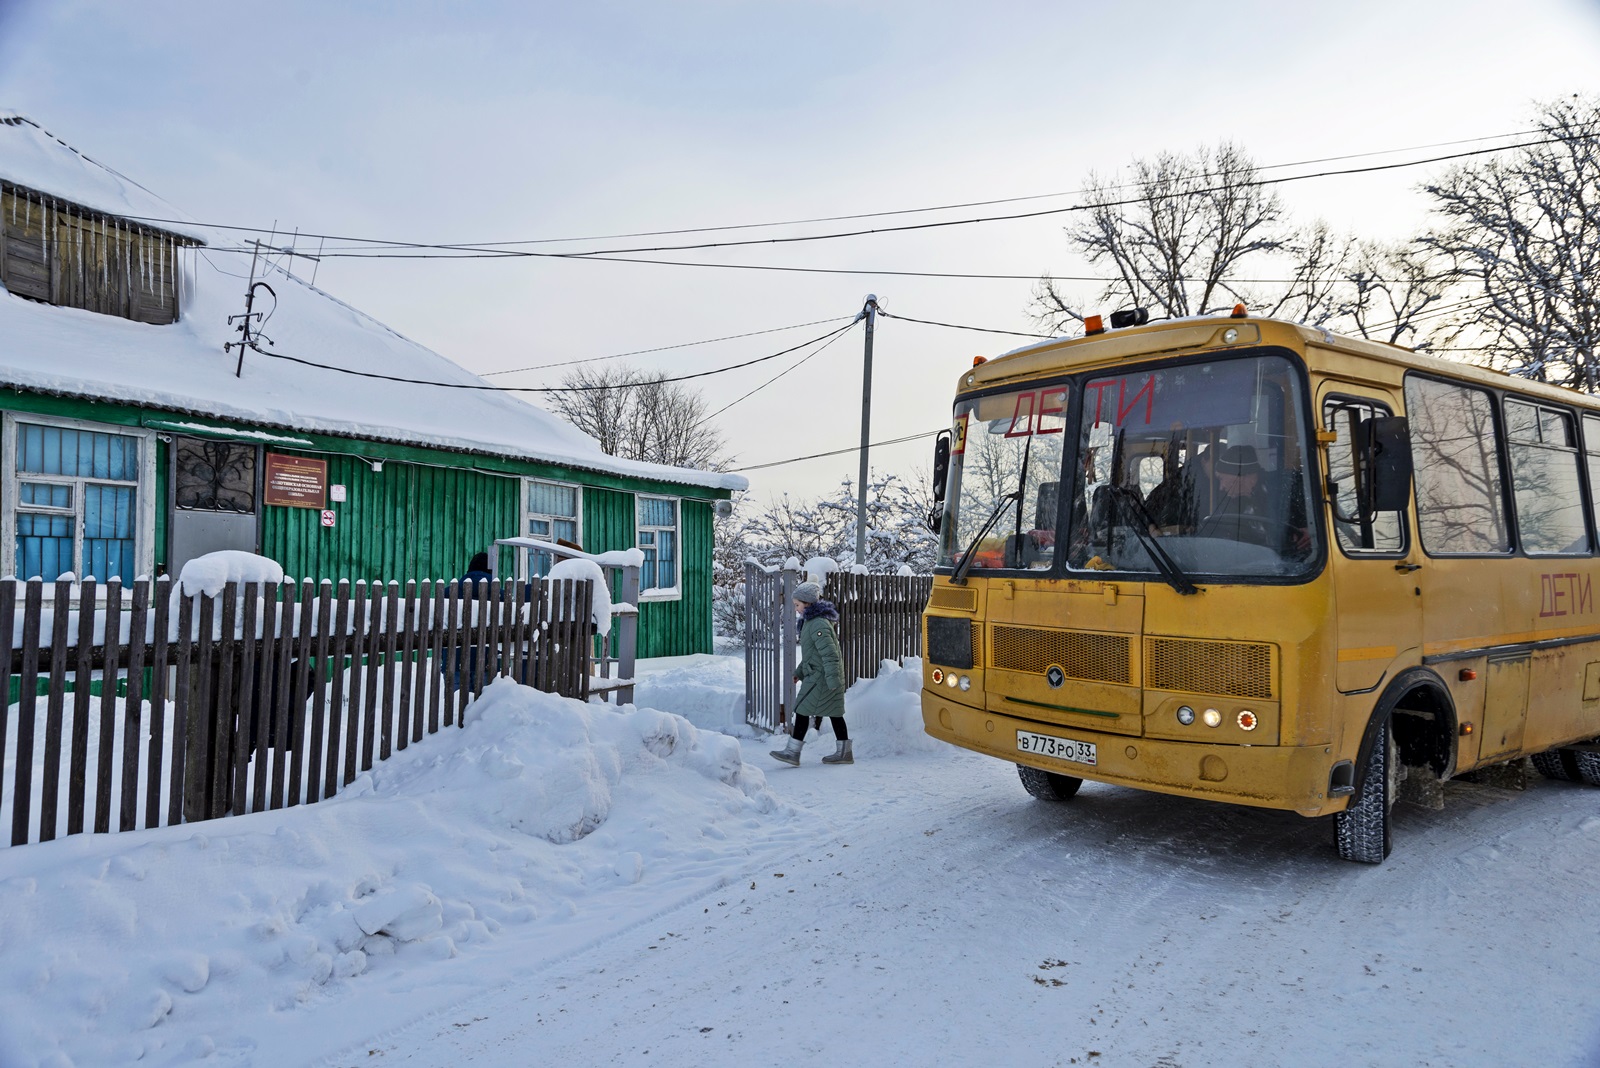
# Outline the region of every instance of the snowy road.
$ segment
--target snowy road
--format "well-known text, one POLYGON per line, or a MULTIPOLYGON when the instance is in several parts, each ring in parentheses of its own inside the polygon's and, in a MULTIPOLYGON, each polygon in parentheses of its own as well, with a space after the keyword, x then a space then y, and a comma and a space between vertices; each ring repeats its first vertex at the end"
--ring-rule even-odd
MULTIPOLYGON (((1395 856, 1379 869, 1334 860, 1328 823, 1088 784, 1070 805, 1044 805, 1024 795, 1010 766, 954 751, 770 773, 773 791, 814 815, 813 832, 754 858, 738 880, 412 1026, 375 1037, 326 1062, 339 1065, 708 1064, 973 1064, 1151 1066, 1250 1065, 1593 1065, 1600 1056, 1600 979, 1592 874, 1600 865, 1600 792, 1536 781, 1525 794, 1454 783, 1444 813, 1401 808, 1395 856)), ((746 742, 745 760, 766 764, 763 743, 746 742)))

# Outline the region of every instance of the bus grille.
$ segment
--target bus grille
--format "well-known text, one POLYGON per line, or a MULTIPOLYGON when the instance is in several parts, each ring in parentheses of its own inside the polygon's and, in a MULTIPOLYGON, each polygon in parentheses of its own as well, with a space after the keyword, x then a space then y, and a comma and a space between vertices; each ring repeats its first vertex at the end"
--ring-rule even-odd
POLYGON ((931 593, 928 607, 940 609, 971 612, 976 610, 977 596, 975 589, 968 588, 934 587, 931 593))
POLYGON ((949 657, 944 666, 964 668, 982 668, 983 662, 982 627, 980 623, 959 619, 924 616, 922 655, 931 663, 941 663, 938 653, 942 651, 949 657), (951 654, 948 642, 953 642, 955 633, 962 625, 970 630, 970 661, 960 664, 960 657, 951 654), (937 643, 941 648, 935 649, 937 643))
POLYGON ((1266 699, 1273 696, 1273 666, 1272 645, 1265 644, 1218 642, 1152 638, 1146 640, 1147 687, 1158 690, 1266 699))
POLYGON ((1130 638, 1122 635, 995 625, 992 629, 994 667, 1042 675, 1051 665, 1060 666, 1069 678, 1124 684, 1131 683, 1130 638))

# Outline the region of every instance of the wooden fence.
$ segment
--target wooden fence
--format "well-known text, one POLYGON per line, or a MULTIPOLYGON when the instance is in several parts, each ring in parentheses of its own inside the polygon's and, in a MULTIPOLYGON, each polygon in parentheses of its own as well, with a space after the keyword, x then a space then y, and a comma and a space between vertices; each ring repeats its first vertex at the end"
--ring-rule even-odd
POLYGON ((921 620, 933 583, 932 576, 909 576, 834 572, 827 577, 823 592, 824 599, 832 602, 840 615, 840 638, 847 687, 862 678, 874 678, 883 660, 899 661, 906 656, 921 656, 921 620))
POLYGON ((173 597, 169 578, 151 582, 57 582, 48 602, 41 581, 0 581, 0 663, 10 664, 13 705, 0 718, 0 812, 9 815, 13 846, 66 834, 131 830, 313 802, 332 796, 379 760, 445 727, 462 725, 464 709, 495 676, 508 676, 548 692, 586 699, 590 674, 592 588, 588 582, 481 582, 476 590, 457 582, 355 583, 228 584, 217 596, 173 597))

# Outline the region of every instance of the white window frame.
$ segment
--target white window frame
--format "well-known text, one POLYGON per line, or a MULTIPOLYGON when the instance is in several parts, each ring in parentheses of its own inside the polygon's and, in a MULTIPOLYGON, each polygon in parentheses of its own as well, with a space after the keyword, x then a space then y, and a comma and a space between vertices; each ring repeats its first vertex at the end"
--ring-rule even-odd
MULTIPOLYGON (((0 474, 0 560, 0 575, 17 575, 16 530, 21 479, 17 471, 17 430, 19 423, 80 431, 114 434, 140 440, 140 452, 136 488, 136 523, 134 535, 135 575, 152 575, 154 571, 156 432, 142 428, 9 411, 4 413, 0 431, 0 449, 4 470, 0 474)), ((83 483, 110 481, 94 479, 28 476, 27 481, 48 481, 74 485, 74 510, 76 521, 74 536, 74 574, 82 579, 83 527, 83 483)), ((53 596, 54 583, 45 583, 45 596, 53 596)), ((104 576, 96 576, 103 585, 104 576)))
MULTIPOLYGON (((522 500, 521 504, 522 518, 520 537, 530 537, 529 522, 536 519, 548 521, 552 526, 551 543, 555 543, 554 525, 558 522, 573 522, 579 536, 576 540, 582 544, 584 494, 582 485, 550 479, 524 478, 522 480, 522 500), (559 516, 532 510, 532 489, 534 485, 554 486, 564 490, 570 490, 575 494, 576 516, 559 516)), ((521 554, 524 558, 523 563, 528 573, 518 576, 525 579, 530 576, 533 568, 532 551, 521 554)))
POLYGON ((671 531, 676 541, 673 582, 670 586, 657 586, 650 589, 641 589, 640 596, 641 601, 679 601, 683 595, 682 581, 684 564, 684 548, 682 498, 656 494, 635 494, 635 545, 643 549, 638 535, 645 531, 671 531), (646 500, 662 500, 671 502, 674 510, 674 524, 670 526, 640 526, 639 521, 639 502, 646 500))

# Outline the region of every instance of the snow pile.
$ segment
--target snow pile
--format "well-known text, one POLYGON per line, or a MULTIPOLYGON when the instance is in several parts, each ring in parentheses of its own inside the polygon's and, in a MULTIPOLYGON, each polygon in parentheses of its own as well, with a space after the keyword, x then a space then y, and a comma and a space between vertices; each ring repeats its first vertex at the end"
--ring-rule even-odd
POLYGON ((330 802, 125 835, 80 835, 50 843, 0 851, 0 940, 8 965, 0 971, 0 1064, 186 1063, 215 1054, 231 1063, 248 1063, 264 1029, 295 1025, 279 1015, 308 1002, 338 998, 343 984, 417 982, 451 957, 485 954, 511 926, 591 937, 623 921, 644 892, 653 911, 716 885, 719 872, 737 864, 755 835, 793 815, 767 788, 762 771, 744 764, 736 739, 700 731, 680 717, 649 709, 614 709, 562 699, 501 680, 468 710, 466 729, 445 731, 394 756, 330 802))
POLYGON ((184 564, 173 592, 174 597, 180 595, 218 597, 227 583, 257 583, 278 584, 284 580, 283 567, 271 559, 248 552, 233 550, 222 550, 196 557, 184 564))
POLYGON ((640 706, 663 710, 682 716, 703 730, 712 730, 740 737, 757 737, 758 731, 747 724, 744 666, 741 658, 703 654, 640 660, 636 672, 635 699, 640 706))
POLYGON ((940 751, 950 747, 926 734, 923 728, 920 700, 922 681, 922 662, 920 658, 907 657, 903 665, 889 660, 882 661, 877 678, 859 680, 846 692, 846 722, 857 757, 882 757, 907 753, 940 751))
POLYGON ((589 581, 593 586, 592 620, 602 634, 610 631, 612 607, 609 587, 603 570, 600 564, 589 558, 570 558, 557 561, 550 569, 546 577, 551 580, 572 580, 589 581))
POLYGON ((820 584, 825 584, 828 575, 841 570, 840 566, 832 557, 819 557, 808 558, 803 567, 807 580, 820 584))

